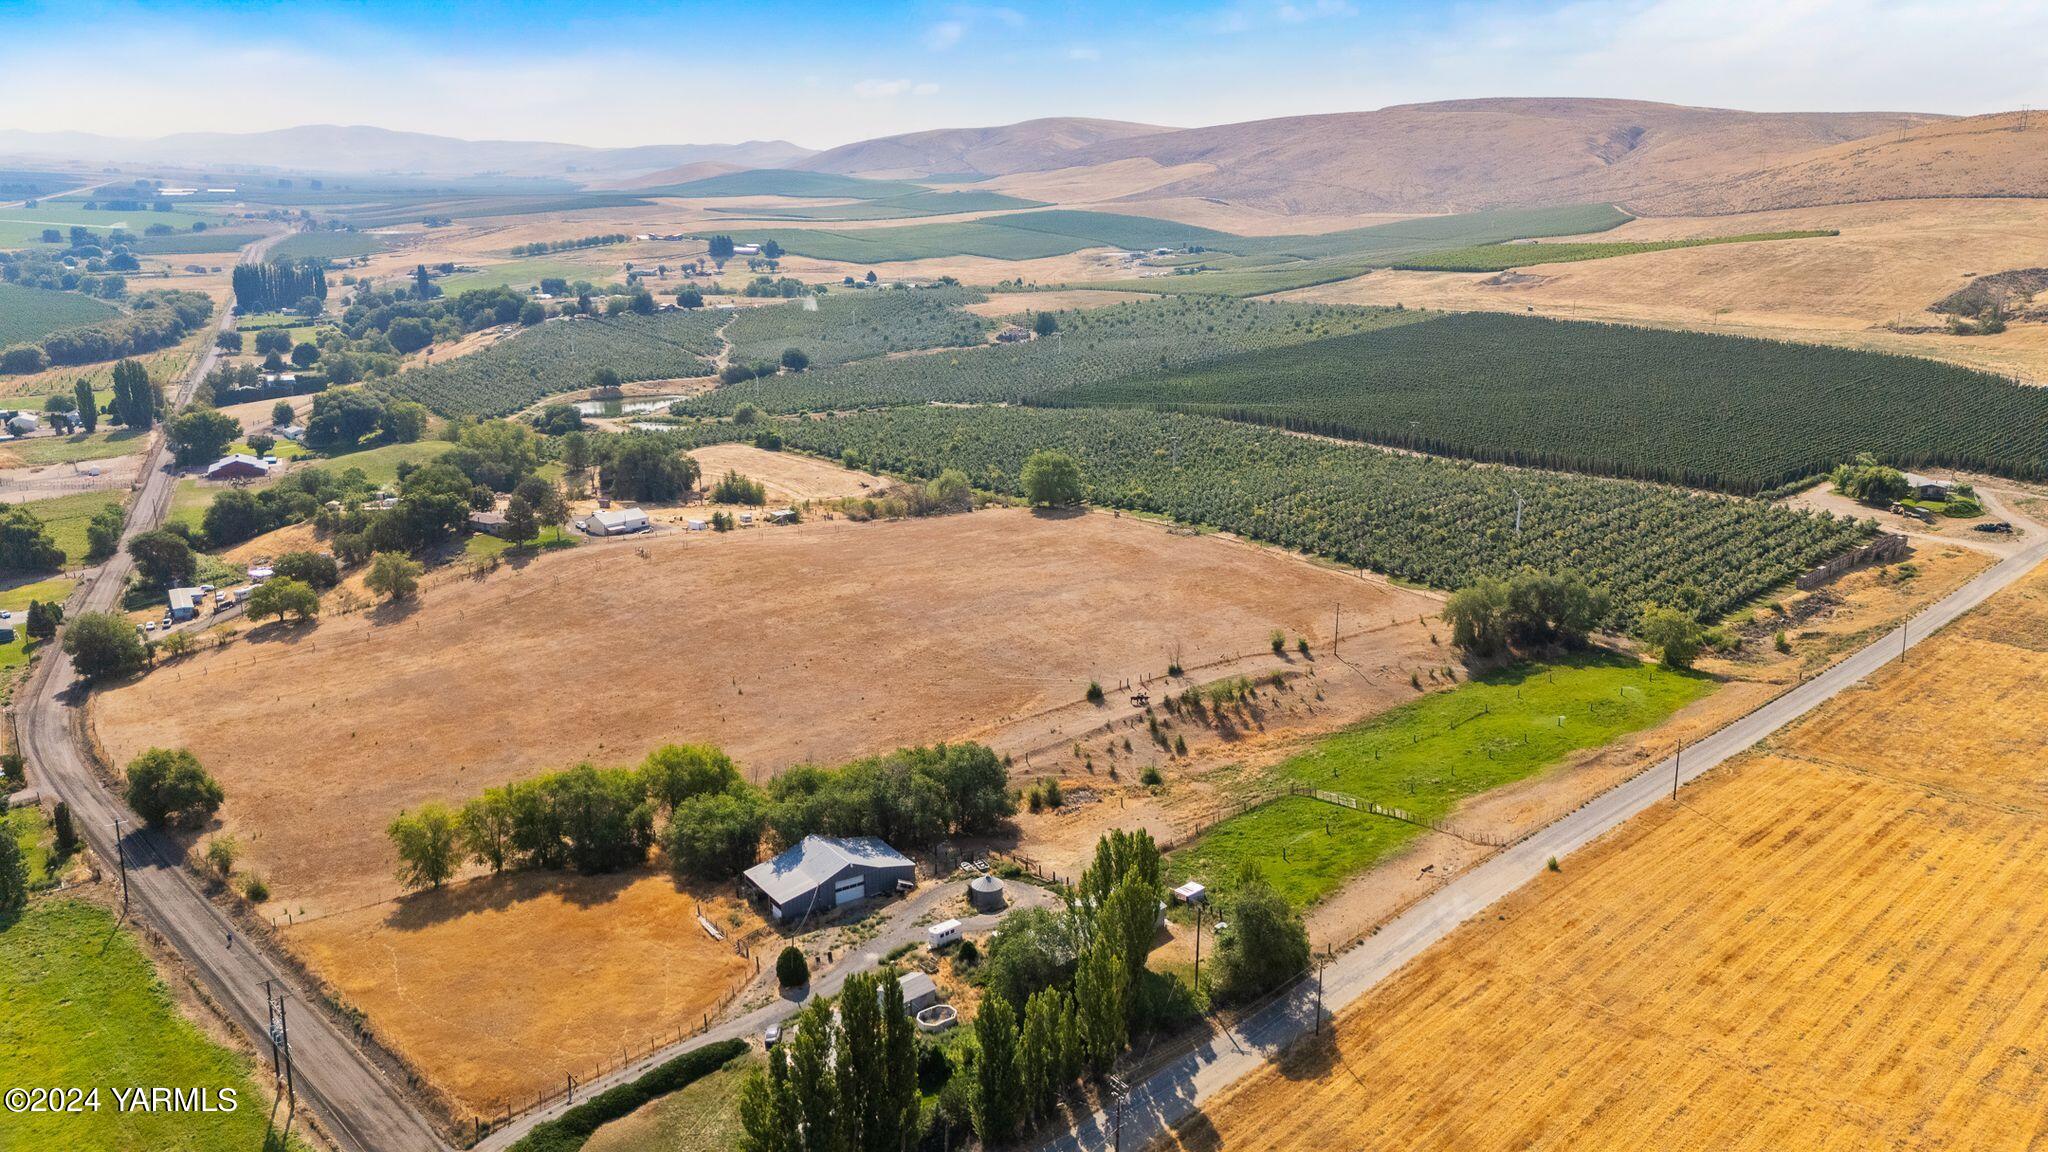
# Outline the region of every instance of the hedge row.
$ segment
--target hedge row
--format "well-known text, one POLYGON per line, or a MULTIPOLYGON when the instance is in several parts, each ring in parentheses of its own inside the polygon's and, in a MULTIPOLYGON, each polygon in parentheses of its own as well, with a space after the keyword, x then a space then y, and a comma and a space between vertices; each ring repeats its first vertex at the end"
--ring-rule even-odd
POLYGON ((611 1121, 626 1116, 652 1100, 679 1090, 715 1071, 742 1055, 748 1047, 743 1040, 733 1039, 714 1043, 672 1059, 633 1081, 605 1091, 566 1111, 562 1116, 539 1125, 512 1146, 511 1152, 578 1152, 598 1128, 611 1121))

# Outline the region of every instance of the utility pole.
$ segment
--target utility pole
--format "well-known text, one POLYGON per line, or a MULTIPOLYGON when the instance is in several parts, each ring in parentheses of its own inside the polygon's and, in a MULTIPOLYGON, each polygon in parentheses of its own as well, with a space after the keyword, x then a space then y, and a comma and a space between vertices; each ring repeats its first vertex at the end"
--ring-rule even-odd
POLYGON ((1333 635, 1331 649, 1333 658, 1337 655, 1339 640, 1341 636, 1341 601, 1335 606, 1335 623, 1333 627, 1333 635))
POLYGON ((1316 966, 1317 983, 1316 988, 1315 1035, 1320 1035, 1323 1015, 1323 974, 1327 963, 1327 959, 1318 959, 1316 966))
POLYGON ((295 1113, 295 1097, 294 1060, 289 1042, 287 1007, 286 1000, 280 989, 277 1005, 279 1026, 284 1058, 285 1077, 288 1106, 288 1113, 295 1113))
POLYGON ((129 910, 129 888, 120 818, 116 817, 114 821, 117 855, 121 876, 122 898, 122 912, 124 920, 129 910))
POLYGON ((1196 906, 1196 920, 1194 950, 1194 977, 1193 988, 1199 995, 1199 975, 1201 954, 1200 949, 1202 920, 1206 907, 1206 896, 1204 901, 1196 906))

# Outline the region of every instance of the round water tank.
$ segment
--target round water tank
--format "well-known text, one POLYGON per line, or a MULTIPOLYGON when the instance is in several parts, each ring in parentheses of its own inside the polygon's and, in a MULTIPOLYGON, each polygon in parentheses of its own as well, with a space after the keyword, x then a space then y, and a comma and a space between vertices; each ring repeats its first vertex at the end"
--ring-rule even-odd
POLYGON ((973 907, 980 911, 988 912, 1002 909, 1006 903, 1006 893, 1004 881, 992 875, 985 874, 973 880, 969 886, 969 899, 973 907))

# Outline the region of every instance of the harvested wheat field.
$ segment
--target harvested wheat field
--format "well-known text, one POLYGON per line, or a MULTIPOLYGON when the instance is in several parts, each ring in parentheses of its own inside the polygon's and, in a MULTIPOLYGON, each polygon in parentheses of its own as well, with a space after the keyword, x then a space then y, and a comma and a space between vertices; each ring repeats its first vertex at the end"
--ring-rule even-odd
POLYGON ((1839 229, 1839 236, 1676 249, 1598 260, 1525 267, 1506 274, 1387 271, 1285 294, 1288 299, 1470 310, 1530 311, 1559 318, 1627 322, 1826 343, 1941 358, 2032 381, 2048 380, 2048 326, 2022 322, 1995 336, 1954 337, 1941 330, 1945 318, 1926 309, 1976 276, 2048 264, 2048 202, 2021 199, 1891 201, 1778 210, 1729 217, 1641 219, 1586 239, 1619 243, 1796 230, 1839 229), (1889 332, 1892 324, 1929 331, 1889 332))
POLYGON ((698 463, 707 486, 730 470, 764 483, 772 502, 797 502, 874 494, 895 484, 880 475, 847 469, 836 464, 794 452, 768 451, 745 444, 729 443, 693 448, 690 454, 698 463))
POLYGON ((533 872, 486 878, 285 928, 283 937, 352 1007, 365 1011, 379 1036, 425 1072, 450 1101, 450 1113, 489 1116, 528 1105, 535 1094, 557 1091, 569 1073, 581 1080, 620 1061, 622 1047, 636 1054, 702 1024, 753 971, 753 963, 706 935, 692 914, 700 898, 716 920, 712 899, 681 891, 670 877, 643 872, 593 877, 533 872))
MULTIPOLYGON (((415 607, 342 616, 305 631, 263 629, 96 698, 96 734, 116 763, 153 744, 190 747, 227 790, 222 816, 280 899, 318 914, 389 898, 397 892, 385 827, 397 812, 429 799, 463 800, 491 785, 580 762, 632 763, 663 742, 702 741, 724 746, 757 780, 798 761, 835 762, 912 743, 1000 736, 1050 710, 1079 705, 1089 682, 1161 673, 1176 642, 1188 668, 1264 649, 1272 628, 1320 637, 1340 601, 1348 626, 1435 613, 1435 600, 1231 540, 1176 535, 1155 524, 1098 513, 1053 519, 1004 508, 957 516, 860 525, 840 519, 723 534, 674 532, 577 548, 476 580, 454 579, 431 586, 415 607)), ((1368 645, 1407 643, 1412 624, 1345 643, 1353 661, 1369 660, 1368 645)))
POLYGON ((2048 808, 2037 803, 2048 768, 2048 730, 2025 723, 2048 712, 2048 655, 1989 637, 1991 621, 2038 641, 2048 620, 2048 577, 2037 576, 1804 723, 1771 747, 1705 777, 1678 806, 1653 809, 1460 930, 1340 1017, 1334 1042, 1308 1043, 1227 1093, 1179 1131, 1185 1149, 1374 1148, 1938 1149, 2038 1147, 2048 1134, 2048 1062, 2038 1040, 2048 1025, 2048 904, 2048 808))

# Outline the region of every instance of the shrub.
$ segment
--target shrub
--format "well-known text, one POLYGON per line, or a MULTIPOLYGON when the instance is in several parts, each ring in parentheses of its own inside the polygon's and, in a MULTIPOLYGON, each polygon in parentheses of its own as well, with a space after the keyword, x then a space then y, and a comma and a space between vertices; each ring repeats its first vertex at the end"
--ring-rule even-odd
POLYGON ((267 902, 270 897, 270 892, 265 881, 257 874, 252 873, 245 877, 242 888, 244 897, 253 904, 260 904, 267 902))
POLYGON ((793 944, 785 947, 778 956, 776 963, 776 971, 778 982, 782 988, 796 988, 808 985, 810 978, 810 973, 807 959, 801 948, 793 944))
POLYGON ((1104 691, 1097 682, 1091 681, 1086 692, 1086 698, 1089 703, 1099 705, 1103 703, 1105 698, 1104 691))
POLYGON ((1155 766, 1149 766, 1141 773, 1140 782, 1147 786, 1157 787, 1163 785, 1163 778, 1155 766))

